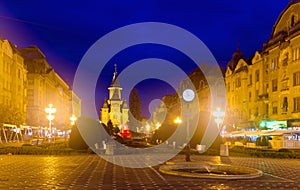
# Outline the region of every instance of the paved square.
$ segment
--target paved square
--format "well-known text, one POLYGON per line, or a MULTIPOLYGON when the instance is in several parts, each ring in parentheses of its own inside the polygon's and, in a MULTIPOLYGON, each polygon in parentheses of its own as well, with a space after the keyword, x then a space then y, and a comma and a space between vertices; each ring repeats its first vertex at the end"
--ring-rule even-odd
MULTIPOLYGON (((299 179, 300 169, 300 160, 260 158, 238 157, 196 156, 192 154, 192 161, 230 164, 255 168, 263 171, 264 175, 259 178, 248 180, 218 180, 206 179, 186 178, 162 174, 158 172, 158 166, 141 169, 136 169, 121 167, 107 162, 96 155, 64 156, 36 156, 0 155, 0 189, 97 189, 217 189, 284 189, 295 190, 300 189, 299 179)), ((184 161, 184 155, 178 155, 171 161, 184 161)))

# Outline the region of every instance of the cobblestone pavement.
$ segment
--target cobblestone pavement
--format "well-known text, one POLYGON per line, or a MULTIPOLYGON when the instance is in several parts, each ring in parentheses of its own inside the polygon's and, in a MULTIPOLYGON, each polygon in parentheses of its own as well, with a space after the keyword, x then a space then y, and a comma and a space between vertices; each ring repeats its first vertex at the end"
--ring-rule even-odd
MULTIPOLYGON (((259 158, 237 157, 226 157, 196 156, 192 155, 192 160, 199 162, 224 163, 255 168, 263 171, 264 175, 259 178, 248 180, 219 180, 205 179, 187 178, 162 174, 158 172, 158 166, 139 169, 126 168, 111 164, 95 155, 65 156, 34 156, 0 155, 0 189, 91 189, 216 189, 276 189, 300 189, 299 179, 300 175, 300 160, 279 159, 259 158)), ((184 161, 184 155, 179 155, 171 160, 175 162, 184 161)))

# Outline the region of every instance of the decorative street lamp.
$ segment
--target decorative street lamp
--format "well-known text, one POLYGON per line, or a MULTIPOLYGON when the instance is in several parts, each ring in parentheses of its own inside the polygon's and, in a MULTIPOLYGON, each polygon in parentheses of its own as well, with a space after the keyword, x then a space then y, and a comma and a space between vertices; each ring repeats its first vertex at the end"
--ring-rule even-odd
POLYGON ((218 107, 216 111, 213 112, 213 116, 215 117, 215 122, 217 123, 218 129, 219 135, 218 133, 219 137, 219 140, 218 140, 221 147, 221 141, 220 134, 222 127, 221 129, 221 124, 223 121, 224 115, 225 117, 225 112, 221 111, 222 110, 218 107))
POLYGON ((77 118, 73 113, 71 117, 70 118, 72 127, 74 125, 77 119, 77 118))
POLYGON ((156 128, 157 131, 161 126, 161 122, 160 124, 159 122, 155 124, 156 128))
POLYGON ((184 101, 185 101, 187 105, 187 109, 186 113, 185 113, 187 117, 186 121, 187 125, 186 128, 187 126, 187 137, 186 152, 186 156, 185 160, 188 162, 191 161, 190 156, 190 142, 189 125, 189 121, 191 113, 189 106, 189 105, 195 98, 195 92, 191 89, 188 88, 186 89, 182 92, 182 97, 184 101))
POLYGON ((52 114, 56 113, 56 108, 53 107, 53 104, 49 104, 47 108, 45 108, 45 112, 47 113, 47 118, 49 121, 50 137, 52 136, 52 120, 54 120, 55 116, 52 114))
POLYGON ((183 122, 182 121, 180 117, 176 117, 176 119, 174 121, 175 124, 179 124, 183 122))
POLYGON ((151 127, 147 122, 145 127, 146 129, 146 133, 149 137, 151 127))

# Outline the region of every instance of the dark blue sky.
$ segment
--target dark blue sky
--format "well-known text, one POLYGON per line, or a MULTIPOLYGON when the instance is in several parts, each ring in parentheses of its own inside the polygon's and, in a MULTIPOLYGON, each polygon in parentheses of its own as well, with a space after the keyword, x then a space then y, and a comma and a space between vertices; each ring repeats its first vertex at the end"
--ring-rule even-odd
MULTIPOLYGON (((25 47, 31 45, 36 45, 44 52, 48 61, 54 68, 68 83, 72 84, 74 73, 83 55, 94 42, 107 33, 122 26, 139 22, 163 22, 176 25, 189 31, 202 40, 208 47, 222 66, 226 65, 236 48, 239 40, 240 47, 246 57, 261 49, 263 44, 270 36, 273 25, 280 13, 287 5, 289 0, 274 1, 270 0, 233 1, 228 0, 192 1, 163 1, 159 0, 147 1, 43 1, 12 1, 0 1, 0 36, 4 39, 8 39, 19 47, 25 47)), ((112 62, 117 62, 120 71, 134 61, 144 58, 157 57, 169 60, 184 68, 185 72, 190 72, 194 66, 187 57, 171 49, 149 45, 130 48, 121 52, 108 65, 105 72, 101 76, 99 88, 106 88, 112 76, 113 69, 112 62)), ((100 90, 98 97, 102 99, 108 93, 100 90)), ((173 91, 166 86, 166 93, 173 91)), ((140 88, 140 96, 146 95, 140 88)), ((150 83, 145 82, 145 86, 150 83)))

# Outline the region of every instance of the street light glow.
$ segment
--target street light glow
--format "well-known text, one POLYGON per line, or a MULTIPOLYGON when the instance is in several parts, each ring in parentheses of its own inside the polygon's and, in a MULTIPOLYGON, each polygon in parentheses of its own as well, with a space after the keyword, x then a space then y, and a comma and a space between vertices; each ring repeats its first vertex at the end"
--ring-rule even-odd
POLYGON ((70 118, 72 127, 74 125, 76 120, 77 120, 77 118, 73 113, 71 117, 70 118))
POLYGON ((155 127, 156 125, 156 129, 159 129, 161 125, 161 123, 159 122, 157 123, 156 123, 155 127))
POLYGON ((219 129, 220 129, 220 125, 223 121, 223 117, 225 116, 225 113, 218 107, 216 111, 214 112, 213 113, 214 118, 215 116, 215 121, 217 124, 219 129))
POLYGON ((182 123, 182 121, 180 117, 177 117, 174 121, 174 123, 178 124, 182 123))
POLYGON ((53 104, 49 104, 48 107, 45 108, 45 111, 48 115, 45 117, 49 120, 49 124, 50 136, 52 136, 52 120, 54 120, 55 116, 52 114, 56 113, 56 108, 53 107, 53 104))

